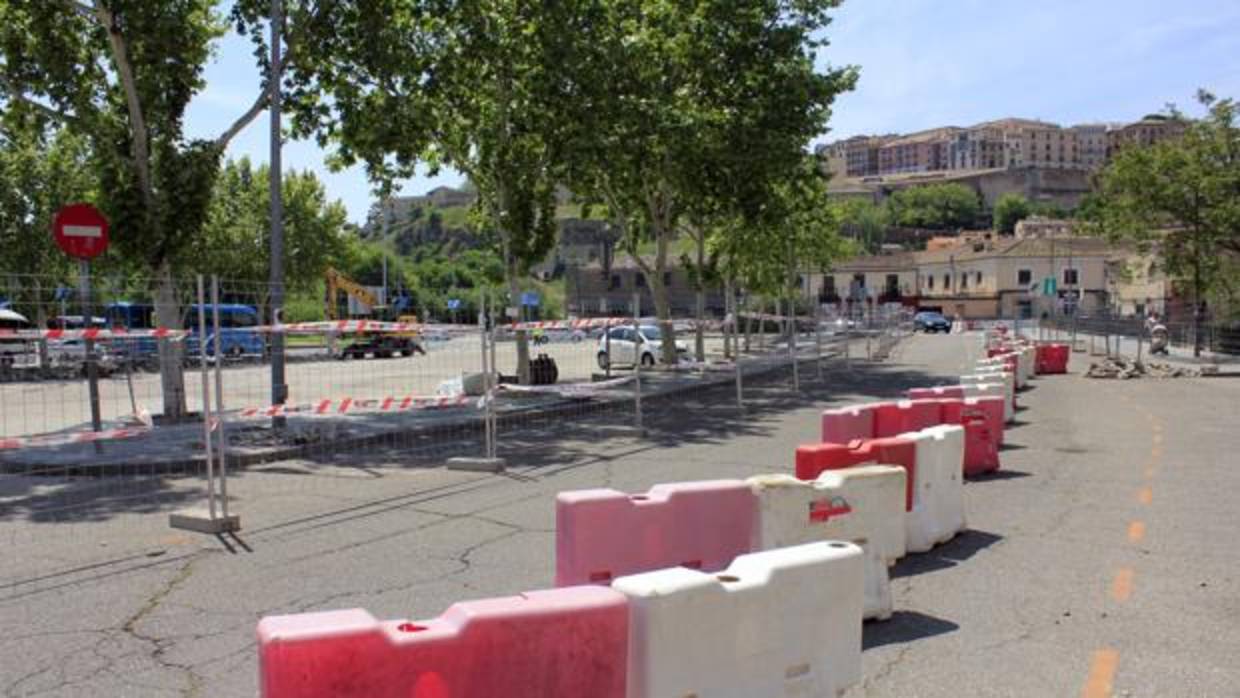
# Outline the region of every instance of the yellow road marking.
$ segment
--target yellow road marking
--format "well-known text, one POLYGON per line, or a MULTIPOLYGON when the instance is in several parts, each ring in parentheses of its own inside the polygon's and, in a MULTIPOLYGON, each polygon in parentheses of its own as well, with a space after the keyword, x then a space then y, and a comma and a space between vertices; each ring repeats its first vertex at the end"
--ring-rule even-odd
POLYGON ((1115 649, 1103 648, 1094 652, 1088 678, 1081 694, 1082 698, 1109 698, 1112 693, 1113 681, 1119 659, 1119 654, 1115 649))
POLYGON ((1144 523, 1140 521, 1134 521, 1129 524, 1128 531, 1128 538, 1130 542, 1135 543, 1139 542, 1144 538, 1146 529, 1144 523))
POLYGON ((1138 491, 1138 500, 1141 504, 1148 505, 1152 502, 1152 487, 1147 486, 1138 491))

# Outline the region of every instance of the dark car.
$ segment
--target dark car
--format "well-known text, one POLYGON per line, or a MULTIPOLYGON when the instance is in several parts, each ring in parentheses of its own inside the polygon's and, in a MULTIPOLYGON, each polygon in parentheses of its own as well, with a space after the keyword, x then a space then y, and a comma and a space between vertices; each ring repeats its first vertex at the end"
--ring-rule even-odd
POLYGON ((951 321, 938 312, 919 312, 914 317, 914 330, 930 333, 933 332, 939 332, 950 333, 952 325, 951 321))

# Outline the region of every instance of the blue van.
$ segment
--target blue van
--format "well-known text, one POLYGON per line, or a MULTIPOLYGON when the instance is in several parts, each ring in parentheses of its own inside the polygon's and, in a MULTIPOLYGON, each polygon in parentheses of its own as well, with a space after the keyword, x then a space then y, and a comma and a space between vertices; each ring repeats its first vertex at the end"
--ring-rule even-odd
MULTIPOLYGON (((104 317, 107 327, 130 331, 155 329, 158 325, 155 316, 154 306, 150 304, 121 301, 107 304, 104 309, 104 317)), ((153 338, 145 337, 143 338, 125 338, 112 340, 112 347, 118 356, 132 361, 139 362, 156 359, 158 352, 158 342, 153 338)))
POLYGON ((219 338, 220 350, 226 357, 261 356, 266 353, 267 346, 264 336, 254 329, 261 324, 257 310, 252 306, 236 304, 221 304, 216 306, 209 304, 205 306, 193 305, 187 310, 183 325, 190 333, 186 340, 186 359, 191 361, 200 355, 199 342, 199 313, 205 311, 207 355, 215 355, 217 330, 214 326, 214 316, 217 307, 220 319, 219 338))

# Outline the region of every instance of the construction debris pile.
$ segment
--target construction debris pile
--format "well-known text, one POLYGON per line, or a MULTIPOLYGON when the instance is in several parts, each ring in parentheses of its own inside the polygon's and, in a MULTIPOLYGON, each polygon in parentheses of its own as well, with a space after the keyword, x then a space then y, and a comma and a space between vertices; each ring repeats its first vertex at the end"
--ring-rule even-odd
POLYGON ((1100 362, 1092 363, 1085 375, 1091 378, 1127 379, 1143 377, 1160 378, 1197 377, 1203 374, 1199 369, 1175 366, 1168 363, 1154 361, 1142 362, 1122 357, 1109 357, 1100 362))

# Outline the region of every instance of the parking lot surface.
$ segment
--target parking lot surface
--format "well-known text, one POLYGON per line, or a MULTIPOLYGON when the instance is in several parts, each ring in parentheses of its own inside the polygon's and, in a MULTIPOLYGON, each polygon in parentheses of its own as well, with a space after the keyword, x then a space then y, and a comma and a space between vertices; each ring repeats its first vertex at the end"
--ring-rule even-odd
MULTIPOLYGON (((7 696, 254 696, 258 687, 254 626, 266 614, 361 607, 384 619, 438 616, 453 601, 503 595, 552 585, 555 492, 596 486, 637 492, 660 482, 791 472, 793 449, 817 436, 819 411, 828 406, 899 394, 905 387, 950 382, 980 355, 980 334, 914 336, 886 364, 832 362, 821 381, 805 376, 799 393, 783 378, 749 386, 750 409, 738 413, 726 389, 651 404, 642 435, 611 415, 592 415, 503 435, 501 443, 511 469, 500 476, 409 466, 398 452, 347 454, 254 467, 236 475, 232 491, 246 528, 235 541, 198 537, 154 525, 112 526, 109 520, 133 515, 120 505, 100 509, 96 521, 22 521, 21 541, 1 539, 28 574, 7 574, 0 597, 0 690, 7 696)), ((1021 399, 1020 421, 1008 434, 1002 472, 964 487, 969 529, 950 544, 904 559, 894 570, 895 617, 864 627, 864 679, 848 696, 1234 696, 1240 680, 1240 542, 1234 411, 1240 380, 1094 381, 1070 375, 1040 378, 1021 399)))

